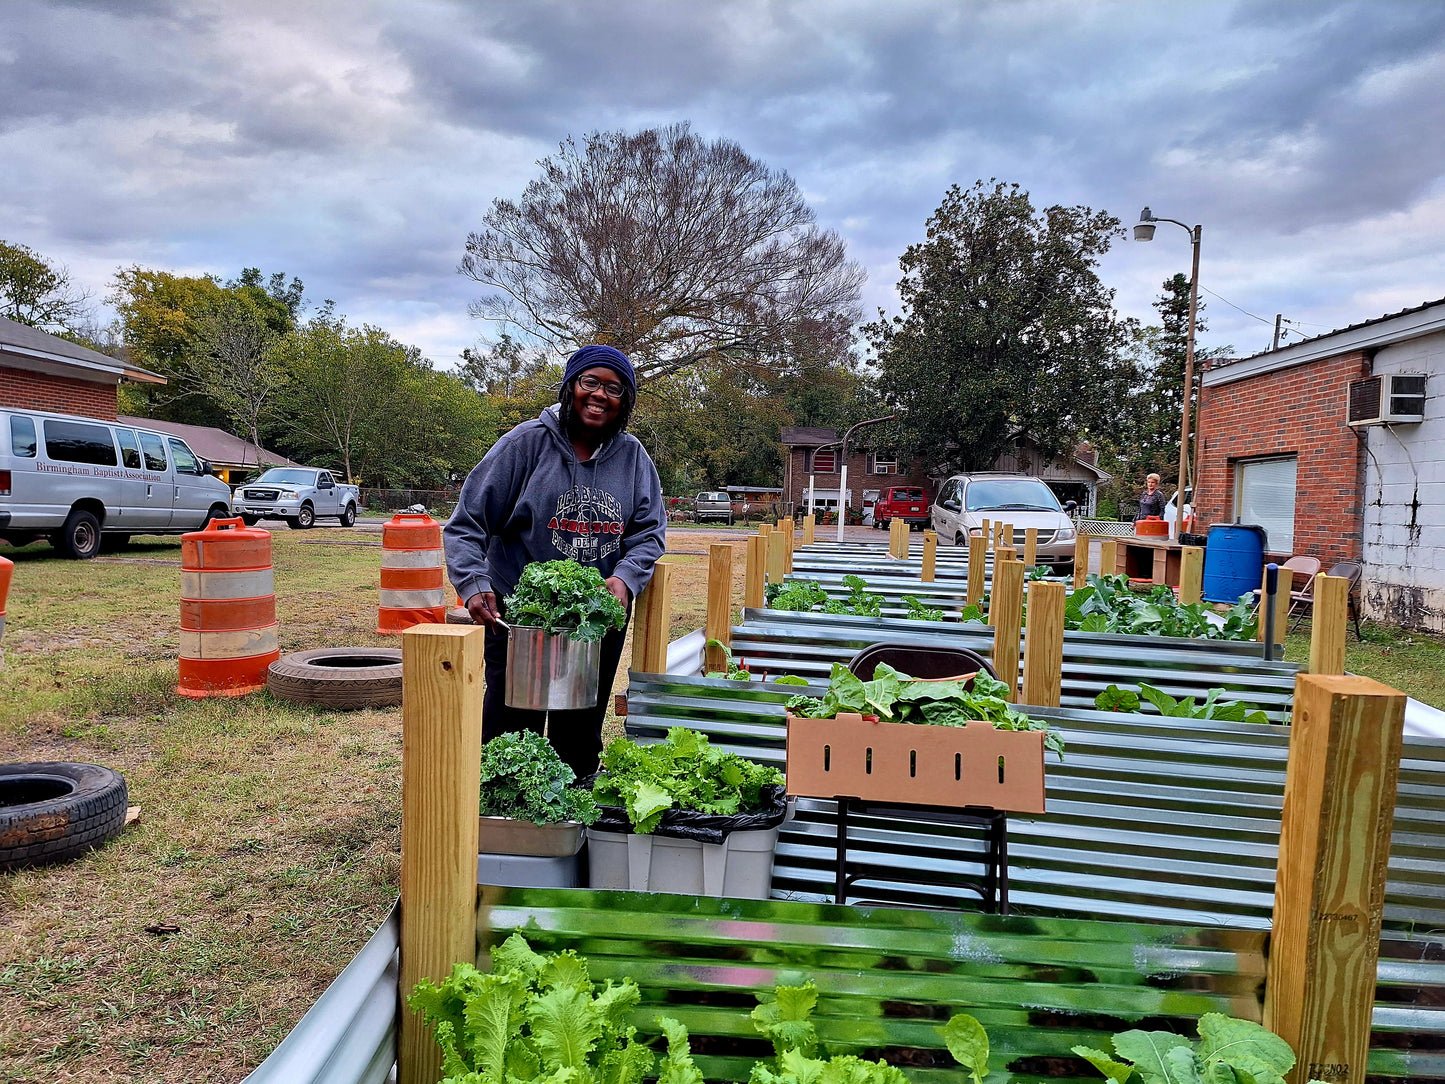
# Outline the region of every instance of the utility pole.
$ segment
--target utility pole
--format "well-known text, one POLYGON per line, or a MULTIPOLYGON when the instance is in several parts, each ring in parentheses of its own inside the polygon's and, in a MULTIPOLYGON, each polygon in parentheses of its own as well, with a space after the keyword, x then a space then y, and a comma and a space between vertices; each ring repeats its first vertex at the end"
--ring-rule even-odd
POLYGON ((1274 332, 1271 350, 1278 350, 1282 329, 1282 314, 1277 314, 1274 326, 1274 332))

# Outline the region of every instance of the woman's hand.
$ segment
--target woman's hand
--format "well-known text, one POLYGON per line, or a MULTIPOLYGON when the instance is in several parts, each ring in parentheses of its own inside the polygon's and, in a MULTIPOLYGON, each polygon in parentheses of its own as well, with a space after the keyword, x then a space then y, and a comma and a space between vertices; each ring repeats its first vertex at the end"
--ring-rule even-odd
POLYGON ((630 605, 631 597, 629 589, 623 580, 616 576, 607 578, 605 585, 610 593, 619 600, 626 610, 630 605))
POLYGON ((471 596, 466 602, 466 608, 474 623, 483 625, 492 630, 496 631, 496 623, 501 617, 495 593, 491 592, 480 592, 471 596))

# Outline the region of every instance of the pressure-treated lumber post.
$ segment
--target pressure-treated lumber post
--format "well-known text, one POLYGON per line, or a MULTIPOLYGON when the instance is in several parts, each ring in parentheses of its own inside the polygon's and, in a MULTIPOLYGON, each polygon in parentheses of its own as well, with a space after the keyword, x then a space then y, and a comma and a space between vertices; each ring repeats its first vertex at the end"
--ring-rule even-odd
MULTIPOLYGON (((716 640, 729 647, 732 619, 733 551, 730 543, 713 543, 709 549, 708 587, 705 623, 705 636, 708 641, 716 640)), ((705 651, 705 672, 726 670, 724 647, 706 646, 705 651)))
POLYGON ((998 526, 998 539, 995 545, 995 549, 1002 547, 1014 548, 1014 530, 1012 524, 1000 523, 998 526))
POLYGON ((780 585, 784 580, 786 568, 787 547, 785 538, 779 531, 774 531, 767 536, 767 568, 768 582, 780 585))
POLYGON ((930 529, 923 532, 923 552, 920 578, 922 582, 934 582, 936 570, 937 533, 930 529))
POLYGON ((805 516, 802 521, 803 527, 803 545, 808 546, 813 545, 815 541, 815 535, 816 517, 810 514, 805 516))
POLYGON ((1076 537, 1073 586, 1077 589, 1084 587, 1087 581, 1091 542, 1091 537, 1080 530, 1076 537))
POLYGON ((1038 532, 1037 528, 1026 528, 1025 535, 1024 560, 1026 568, 1031 568, 1035 566, 1037 553, 1038 532))
POLYGON ((1035 581, 1028 585, 1028 620, 1025 632, 1025 639, 1021 703, 1040 706, 1057 707, 1060 701, 1066 586, 1059 582, 1035 581))
POLYGON ((1336 1084, 1363 1084, 1376 986, 1376 968, 1401 751, 1405 695, 1373 680, 1354 676, 1302 674, 1297 675, 1281 829, 1263 1023, 1291 1045, 1299 1059, 1287 1079, 1291 1084, 1317 1079, 1336 1084))
POLYGON ((783 531, 785 540, 784 549, 784 573, 791 573, 793 569, 793 553, 796 543, 794 522, 790 516, 780 522, 779 527, 783 531))
POLYGON ((1118 544, 1117 540, 1105 538, 1101 542, 1100 575, 1114 575, 1117 571, 1117 556, 1118 544))
POLYGON ((992 660, 999 677, 1008 687, 1006 699, 1017 702, 1020 653, 1020 633, 1022 614, 1024 571, 1023 562, 1011 559, 1002 561, 996 554, 990 598, 989 621, 995 630, 992 660))
POLYGON ((766 538, 759 536, 752 536, 747 539, 747 547, 744 592, 744 607, 760 608, 764 605, 768 546, 766 538))
POLYGON ((986 541, 986 549, 992 550, 993 546, 993 538, 992 525, 990 520, 984 519, 981 524, 981 533, 986 541))
POLYGON ((1348 578, 1330 576, 1320 573, 1315 576, 1312 605, 1309 674, 1343 674, 1345 665, 1345 648, 1350 584, 1348 578))
POLYGON ((980 605, 984 586, 988 543, 986 530, 983 534, 969 535, 968 542, 967 587, 966 604, 972 606, 980 605))
POLYGON ((403 995, 398 1054, 400 1084, 430 1084, 440 1077, 441 1052, 429 1028, 404 1004, 405 997, 422 978, 442 982, 455 963, 476 961, 477 854, 482 702, 484 689, 483 628, 476 626, 421 624, 403 632, 403 767, 401 869, 400 989, 403 995))
POLYGON ((1181 550, 1179 601, 1182 605, 1201 601, 1204 548, 1195 546, 1184 546, 1181 550))
POLYGON ((1010 561, 1017 560, 1018 555, 1017 550, 1010 546, 1005 545, 997 548, 995 551, 995 561, 1010 561))
POLYGON ((636 606, 637 620, 633 636, 632 668, 647 673, 662 673, 666 671, 671 619, 671 565, 663 559, 655 564, 653 577, 643 592, 636 606))

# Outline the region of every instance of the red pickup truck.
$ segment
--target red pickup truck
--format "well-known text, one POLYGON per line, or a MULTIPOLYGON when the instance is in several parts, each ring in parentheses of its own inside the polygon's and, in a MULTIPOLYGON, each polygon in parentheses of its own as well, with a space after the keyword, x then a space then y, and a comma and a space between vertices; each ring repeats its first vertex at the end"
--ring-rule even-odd
POLYGON ((923 529, 929 526, 930 516, 929 502, 923 489, 915 486, 898 486, 883 490, 874 506, 874 527, 880 529, 887 528, 893 519, 901 519, 907 522, 911 529, 923 529))

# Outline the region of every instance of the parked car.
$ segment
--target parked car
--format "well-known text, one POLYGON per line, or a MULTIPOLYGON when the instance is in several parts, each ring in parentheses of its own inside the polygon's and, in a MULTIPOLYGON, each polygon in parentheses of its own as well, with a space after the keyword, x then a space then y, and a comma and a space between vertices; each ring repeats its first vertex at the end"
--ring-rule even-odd
POLYGON ((95 556, 103 546, 121 546, 134 534, 172 534, 201 529, 211 519, 229 515, 229 488, 210 474, 211 464, 195 454, 180 437, 143 428, 55 412, 9 409, 0 412, 0 537, 19 547, 45 537, 66 557, 83 559, 95 556))
POLYGON ((726 492, 716 491, 698 493, 695 500, 695 518, 698 523, 708 520, 720 520, 731 526, 735 520, 730 497, 726 492))
POLYGON ((875 528, 884 529, 889 527, 893 519, 905 520, 911 529, 922 530, 930 524, 931 516, 927 498, 924 490, 916 486, 897 486, 883 489, 874 505, 873 522, 875 528))
POLYGON ((232 500, 233 509, 249 526, 263 519, 285 519, 293 529, 309 529, 319 517, 336 517, 345 528, 355 524, 359 502, 359 491, 356 486, 337 483, 330 471, 316 468, 270 468, 258 478, 237 488, 232 500))
POLYGON ((940 487, 931 512, 933 528, 942 542, 965 546, 969 535, 980 531, 985 518, 995 523, 1001 520, 1013 525, 1015 546, 1022 552, 1028 528, 1037 528, 1036 562, 1040 565, 1048 565, 1056 574, 1069 574, 1073 571, 1076 533, 1074 522, 1065 512, 1053 491, 1040 478, 1001 471, 953 475, 940 487))

